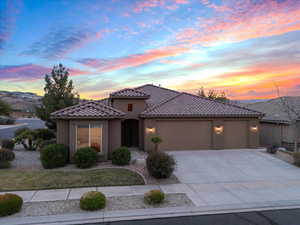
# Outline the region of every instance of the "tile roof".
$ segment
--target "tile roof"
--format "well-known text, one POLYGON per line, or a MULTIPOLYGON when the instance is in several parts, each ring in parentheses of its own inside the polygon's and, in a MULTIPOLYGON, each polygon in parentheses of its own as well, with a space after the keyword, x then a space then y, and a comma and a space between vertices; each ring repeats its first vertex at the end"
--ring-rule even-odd
POLYGON ((142 91, 134 89, 128 88, 127 88, 111 93, 110 96, 112 98, 148 98, 150 97, 149 94, 146 93, 142 91))
POLYGON ((51 117, 55 119, 59 119, 59 118, 63 119, 76 118, 103 118, 107 119, 112 118, 119 118, 125 115, 124 113, 112 107, 103 104, 98 101, 90 101, 83 103, 69 107, 59 110, 51 114, 51 117))
POLYGON ((147 106, 150 107, 151 107, 167 100, 179 94, 180 92, 173 90, 150 84, 148 84, 135 88, 135 90, 138 90, 148 94, 149 95, 150 95, 149 99, 146 100, 147 106))
POLYGON ((259 117, 263 115, 262 113, 249 109, 231 104, 217 101, 209 99, 186 93, 178 93, 176 96, 161 103, 145 110, 141 115, 143 117, 198 117, 259 117))
POLYGON ((266 122, 275 123, 283 123, 287 124, 290 123, 298 117, 292 110, 288 110, 286 106, 284 105, 286 104, 292 107, 298 112, 300 112, 300 97, 298 96, 285 96, 287 97, 282 97, 261 102, 249 104, 247 104, 247 108, 248 108, 264 113, 265 115, 262 119, 262 121, 266 122))

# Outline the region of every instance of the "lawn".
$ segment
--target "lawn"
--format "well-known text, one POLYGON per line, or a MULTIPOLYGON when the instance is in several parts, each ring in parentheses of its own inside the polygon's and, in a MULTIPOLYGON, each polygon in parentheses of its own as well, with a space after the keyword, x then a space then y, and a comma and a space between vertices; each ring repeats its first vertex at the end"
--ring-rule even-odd
POLYGON ((143 178, 138 174, 132 171, 126 169, 118 168, 107 168, 103 169, 67 171, 58 171, 44 170, 40 171, 16 170, 0 170, 0 191, 32 190, 43 189, 56 189, 60 188, 83 187, 108 186, 142 185, 145 184, 143 178))

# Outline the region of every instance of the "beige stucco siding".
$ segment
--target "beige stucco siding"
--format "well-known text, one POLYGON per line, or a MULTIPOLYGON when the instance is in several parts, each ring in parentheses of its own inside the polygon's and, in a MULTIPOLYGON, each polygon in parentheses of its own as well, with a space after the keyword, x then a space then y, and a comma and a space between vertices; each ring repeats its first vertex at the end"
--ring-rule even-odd
POLYGON ((117 109, 127 114, 125 116, 124 118, 129 119, 137 119, 139 118, 139 114, 145 110, 146 108, 146 103, 144 99, 113 99, 112 106, 117 109), (132 104, 133 107, 131 112, 128 111, 128 104, 132 104))
POLYGON ((182 120, 180 121, 157 121, 157 134, 161 137, 163 141, 160 145, 160 150, 167 150, 165 151, 174 150, 186 150, 207 149, 211 149, 211 130, 212 128, 211 121, 186 121, 182 120))
POLYGON ((56 137, 58 145, 59 144, 63 144, 67 146, 69 146, 69 121, 67 120, 57 120, 56 122, 57 128, 57 132, 56 137))
POLYGON ((108 124, 109 124, 109 128, 108 126, 109 132, 109 146, 108 157, 110 160, 112 151, 121 146, 121 120, 117 119, 113 120, 110 120, 108 124))

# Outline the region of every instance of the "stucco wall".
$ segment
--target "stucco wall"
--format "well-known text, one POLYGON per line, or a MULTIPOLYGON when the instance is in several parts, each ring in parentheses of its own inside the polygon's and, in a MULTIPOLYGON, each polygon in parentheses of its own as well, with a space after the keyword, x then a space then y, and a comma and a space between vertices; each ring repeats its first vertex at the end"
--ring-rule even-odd
POLYGON ((108 157, 110 160, 112 151, 121 146, 121 120, 117 120, 118 119, 114 120, 109 120, 108 125, 109 123, 109 128, 108 126, 109 132, 109 146, 108 157))
POLYGON ((67 120, 57 120, 56 123, 57 127, 57 131, 56 138, 58 144, 64 144, 65 146, 69 146, 69 121, 67 120))
POLYGON ((137 119, 138 119, 140 113, 145 110, 146 106, 146 104, 145 99, 113 99, 112 104, 113 107, 120 110, 126 114, 124 118, 130 119, 128 118, 137 119), (133 106, 133 111, 129 112, 128 109, 128 104, 132 104, 133 106))
POLYGON ((234 119, 217 119, 211 118, 213 119, 145 119, 144 126, 144 142, 145 150, 150 151, 155 147, 151 141, 151 137, 158 135, 163 139, 166 138, 160 146, 161 149, 174 150, 183 150, 206 149, 215 149, 238 148, 252 148, 259 147, 259 136, 260 128, 258 119, 244 119, 240 118, 234 119), (214 126, 223 126, 224 130, 222 134, 216 134, 214 131, 214 126), (250 126, 254 126, 258 126, 258 131, 254 132, 250 130, 250 126), (147 132, 147 128, 155 128, 155 133, 151 133, 147 132))

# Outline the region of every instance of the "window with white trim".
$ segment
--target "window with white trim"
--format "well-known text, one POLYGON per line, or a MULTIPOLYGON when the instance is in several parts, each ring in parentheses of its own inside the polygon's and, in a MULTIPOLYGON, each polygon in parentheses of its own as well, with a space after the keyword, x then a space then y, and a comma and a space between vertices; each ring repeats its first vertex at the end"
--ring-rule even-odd
POLYGON ((84 147, 90 147, 94 148, 97 152, 102 152, 102 125, 98 124, 94 124, 90 123, 92 124, 79 124, 77 125, 76 136, 76 149, 78 149, 84 147))

